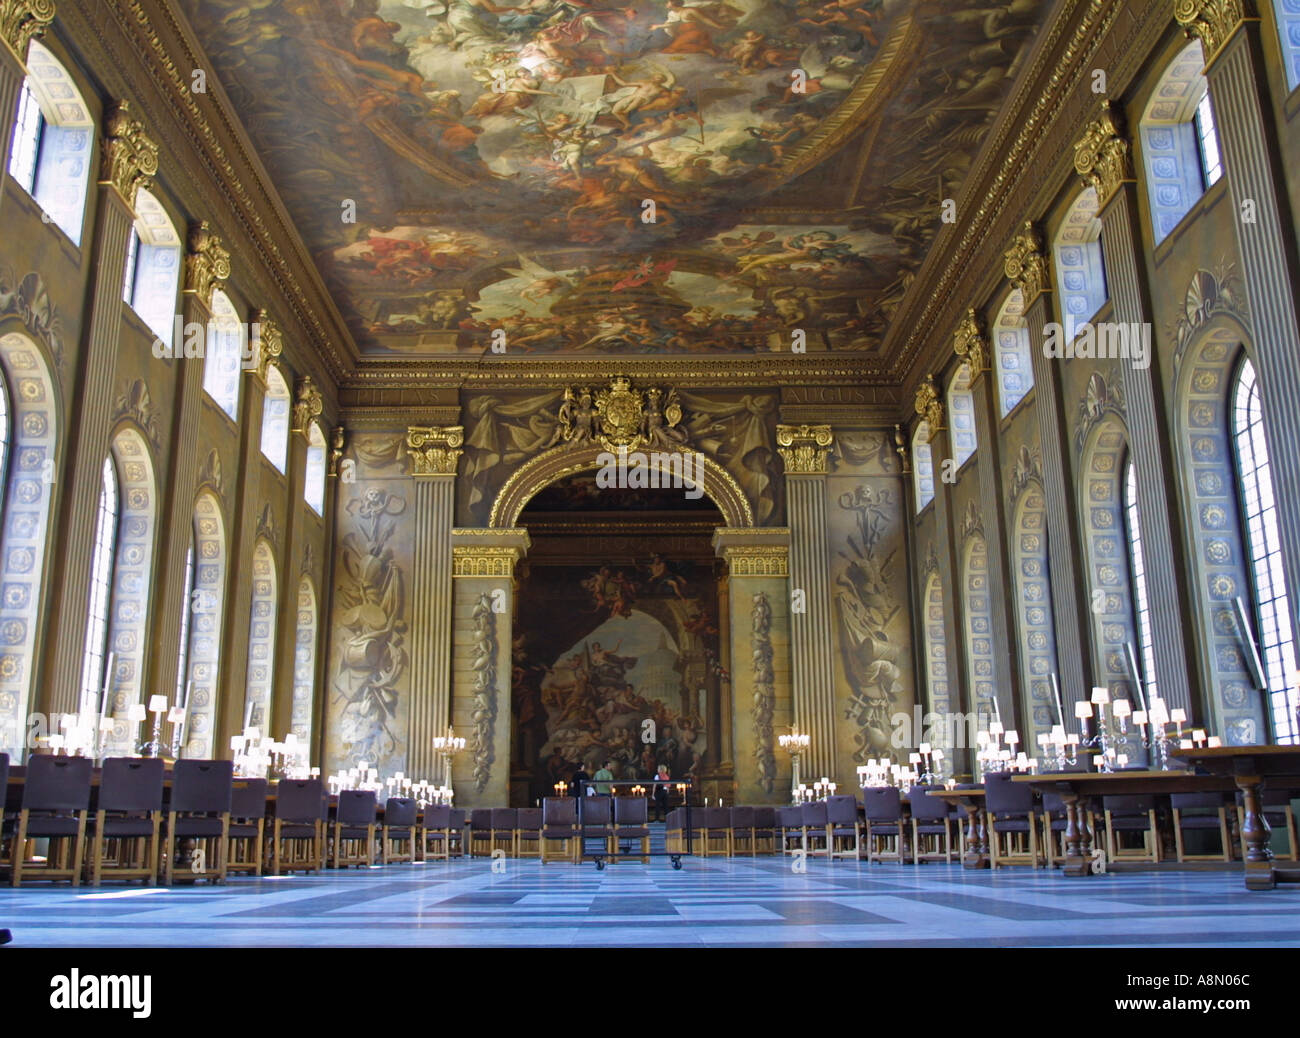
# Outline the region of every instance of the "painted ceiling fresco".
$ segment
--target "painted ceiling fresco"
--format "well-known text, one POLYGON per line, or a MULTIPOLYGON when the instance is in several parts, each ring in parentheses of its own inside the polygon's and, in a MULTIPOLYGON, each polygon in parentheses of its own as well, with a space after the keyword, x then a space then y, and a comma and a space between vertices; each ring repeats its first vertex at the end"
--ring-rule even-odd
POLYGON ((181 0, 364 354, 409 356, 490 353, 495 331, 509 354, 735 353, 789 350, 793 327, 805 330, 808 351, 873 351, 940 224, 941 200, 955 197, 1043 13, 1044 0, 750 0, 617 2, 586 0, 181 0))

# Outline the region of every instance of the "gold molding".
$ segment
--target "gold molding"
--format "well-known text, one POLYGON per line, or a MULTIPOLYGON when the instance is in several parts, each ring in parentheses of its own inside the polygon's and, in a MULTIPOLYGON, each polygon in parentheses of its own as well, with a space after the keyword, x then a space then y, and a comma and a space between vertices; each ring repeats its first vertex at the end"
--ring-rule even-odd
POLYGON ((728 545, 721 548, 721 554, 727 563, 730 577, 789 577, 789 548, 784 545, 728 545))
POLYGON ((309 439, 309 428, 313 421, 323 413, 323 398, 311 376, 303 376, 297 383, 292 411, 292 431, 309 439))
POLYGON ((224 247, 221 238, 213 233, 208 221, 198 221, 191 224, 188 234, 188 250, 185 262, 185 293, 194 295, 210 309, 213 293, 220 283, 228 279, 231 272, 230 252, 224 247))
POLYGON ((327 466, 327 477, 338 477, 340 472, 340 464, 343 457, 346 439, 346 429, 340 424, 332 430, 331 439, 331 446, 328 457, 327 466))
POLYGON ((415 477, 456 476, 458 462, 463 452, 460 448, 464 441, 464 430, 462 426, 438 426, 418 427, 414 426, 407 429, 406 445, 411 461, 411 475, 415 477))
POLYGON ((973 381, 979 378, 989 367, 991 348, 982 313, 971 307, 963 317, 954 335, 954 350, 957 356, 962 358, 969 366, 973 381))
POLYGON ((776 429, 777 450, 784 463, 786 474, 827 474, 830 450, 833 441, 832 428, 829 424, 813 425, 790 425, 780 424, 776 429))
POLYGON ((944 406, 936 385, 934 375, 928 375, 917 388, 914 404, 915 412, 926 420, 929 426, 930 440, 943 428, 944 406))
POLYGON ((1176 0, 1174 14, 1176 20, 1188 38, 1199 39, 1202 43, 1207 68, 1239 26, 1246 22, 1259 20, 1247 6, 1246 0, 1176 0))
POLYGON ((452 545, 452 577, 490 577, 513 578, 515 565, 523 555, 522 549, 515 547, 469 546, 452 545))
POLYGON ((1004 255, 1004 271, 1008 280, 1021 290, 1026 311, 1041 294, 1050 291, 1049 264, 1042 233, 1031 220, 1026 222, 1004 255))
POLYGON ((1083 136, 1075 145, 1074 166, 1084 182, 1096 191, 1100 206, 1104 208, 1123 183, 1134 181, 1131 157, 1131 147, 1125 133, 1122 113, 1111 105, 1110 100, 1103 100, 1101 116, 1089 124, 1083 136))
POLYGON ((283 351, 283 335, 277 323, 264 308, 254 312, 250 339, 252 357, 244 369, 246 373, 254 375, 265 388, 267 383, 268 369, 272 363, 278 363, 283 351))
POLYGON ((25 67, 25 57, 32 37, 42 36, 55 17, 55 5, 53 0, 0 0, 0 37, 11 51, 19 64, 25 67))
POLYGON ((129 101, 119 100, 105 119, 105 132, 102 144, 100 185, 113 187, 134 214, 137 190, 150 188, 159 167, 159 146, 148 137, 141 122, 134 118, 129 101))

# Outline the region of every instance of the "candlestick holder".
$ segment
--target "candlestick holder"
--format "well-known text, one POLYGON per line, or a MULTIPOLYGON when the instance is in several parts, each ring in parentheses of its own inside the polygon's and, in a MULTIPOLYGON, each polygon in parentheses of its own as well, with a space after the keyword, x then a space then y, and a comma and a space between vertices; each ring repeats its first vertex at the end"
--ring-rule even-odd
POLYGON ((792 763, 792 802, 797 804, 802 802, 802 797, 797 791, 802 788, 800 780, 800 765, 801 755, 809 750, 810 738, 808 734, 798 732, 797 728, 792 728, 790 733, 779 736, 778 740, 780 747, 790 754, 792 763))

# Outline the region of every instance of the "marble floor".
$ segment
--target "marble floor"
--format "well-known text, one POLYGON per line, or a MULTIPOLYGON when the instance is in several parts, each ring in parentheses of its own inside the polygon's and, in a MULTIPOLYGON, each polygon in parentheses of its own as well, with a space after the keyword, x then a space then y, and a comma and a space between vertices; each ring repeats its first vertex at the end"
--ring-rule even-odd
POLYGON ((1014 869, 977 873, 938 863, 919 867, 809 860, 805 872, 793 872, 791 859, 761 858, 687 859, 678 872, 664 858, 647 865, 625 861, 599 872, 595 867, 507 860, 499 873, 488 859, 460 860, 274 879, 232 878, 228 885, 150 889, 121 885, 95 890, 37 885, 16 891, 0 886, 0 927, 12 930, 13 947, 234 947, 429 946, 458 947, 1019 946, 1300 946, 1300 887, 1247 893, 1239 872, 1120 873, 1070 880, 1055 872, 1014 869))

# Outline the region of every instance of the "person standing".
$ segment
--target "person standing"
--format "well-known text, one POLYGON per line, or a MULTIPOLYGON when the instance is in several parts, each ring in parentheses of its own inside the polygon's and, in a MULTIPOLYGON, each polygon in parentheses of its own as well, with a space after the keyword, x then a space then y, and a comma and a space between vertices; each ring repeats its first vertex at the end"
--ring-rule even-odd
POLYGON ((612 767, 613 762, 607 760, 599 770, 595 773, 593 777, 596 782, 595 790, 598 795, 606 796, 609 795, 611 788, 608 782, 614 778, 612 767))
POLYGON ((578 768, 571 777, 571 787, 570 792, 572 796, 579 797, 586 795, 585 783, 591 779, 588 769, 590 765, 586 762, 579 764, 578 768))
POLYGON ((657 783, 654 790, 654 797, 659 821, 665 821, 668 807, 668 783, 670 779, 670 770, 666 764, 660 764, 655 777, 657 783))

